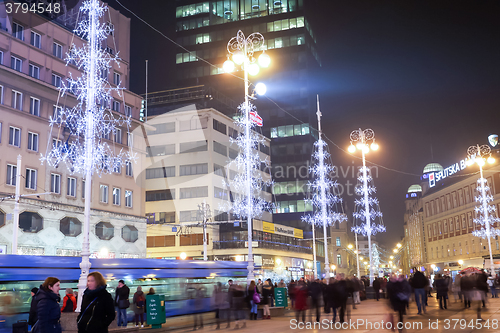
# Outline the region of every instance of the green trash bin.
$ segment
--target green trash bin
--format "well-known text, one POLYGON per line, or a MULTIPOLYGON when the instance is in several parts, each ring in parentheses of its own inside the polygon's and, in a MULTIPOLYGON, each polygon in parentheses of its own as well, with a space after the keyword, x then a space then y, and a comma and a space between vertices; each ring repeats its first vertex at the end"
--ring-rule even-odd
POLYGON ((162 324, 166 322, 165 305, 165 299, 164 295, 152 294, 154 295, 146 295, 146 303, 147 319, 146 317, 147 324, 152 326, 152 328, 161 328, 162 324))
POLYGON ((285 309, 288 305, 287 296, 287 289, 285 288, 275 288, 274 297, 275 295, 275 307, 285 307, 285 309))

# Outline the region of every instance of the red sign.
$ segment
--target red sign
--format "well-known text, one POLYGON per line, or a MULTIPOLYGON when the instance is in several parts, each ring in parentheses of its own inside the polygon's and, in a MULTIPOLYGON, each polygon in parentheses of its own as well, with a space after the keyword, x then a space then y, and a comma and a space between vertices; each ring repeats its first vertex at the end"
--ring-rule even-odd
POLYGON ((258 113, 253 111, 249 113, 250 120, 258 126, 263 126, 263 121, 262 117, 257 114, 258 113))

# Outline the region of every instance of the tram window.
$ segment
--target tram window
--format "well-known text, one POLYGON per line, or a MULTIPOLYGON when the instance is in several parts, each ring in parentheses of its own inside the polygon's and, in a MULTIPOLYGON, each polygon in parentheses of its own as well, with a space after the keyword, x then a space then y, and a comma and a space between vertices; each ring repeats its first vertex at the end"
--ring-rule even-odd
POLYGON ((96 225, 95 229, 95 233, 98 238, 104 240, 109 240, 114 237, 114 228, 112 224, 108 222, 100 222, 96 225))
POLYGON ((19 219, 19 226, 24 232, 35 233, 36 233, 43 229, 43 219, 38 213, 28 212, 24 212, 20 214, 19 219))
POLYGON ((5 224, 5 214, 4 212, 0 210, 0 227, 4 226, 5 224))
POLYGON ((82 224, 78 219, 70 217, 64 217, 60 222, 60 231, 66 236, 75 237, 81 234, 82 228, 82 224))

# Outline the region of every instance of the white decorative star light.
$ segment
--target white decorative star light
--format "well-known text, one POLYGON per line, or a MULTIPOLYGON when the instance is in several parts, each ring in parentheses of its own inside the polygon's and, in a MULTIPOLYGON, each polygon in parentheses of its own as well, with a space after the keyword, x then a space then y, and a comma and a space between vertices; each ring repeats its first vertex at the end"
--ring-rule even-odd
POLYGON ((376 188, 372 185, 373 180, 370 168, 366 167, 361 167, 358 174, 358 183, 355 189, 355 193, 361 197, 354 200, 356 209, 353 215, 357 223, 350 229, 354 232, 365 236, 369 234, 374 235, 379 232, 385 232, 386 230, 385 226, 381 223, 382 215, 377 198, 371 197, 372 194, 376 193, 376 188), (369 207, 369 215, 370 223, 367 223, 366 219, 366 207, 369 207), (376 219, 379 219, 380 223, 375 223, 376 219), (367 185, 364 187, 365 181, 367 185))
POLYGON ((74 78, 70 72, 69 79, 59 88, 61 97, 68 93, 76 96, 78 103, 72 108, 56 107, 54 113, 48 120, 52 132, 54 128, 64 134, 64 141, 61 145, 49 142, 46 155, 41 154, 41 161, 55 167, 62 163, 66 164, 71 173, 84 173, 89 170, 100 175, 104 173, 111 173, 125 163, 137 159, 130 150, 115 146, 113 138, 119 128, 129 131, 131 123, 130 115, 119 114, 107 108, 113 103, 112 92, 116 92, 119 98, 123 98, 122 89, 119 82, 117 87, 111 86, 107 78, 112 63, 119 63, 118 53, 112 56, 101 47, 108 36, 112 32, 108 23, 100 23, 100 19, 108 9, 98 1, 85 0, 80 9, 80 15, 82 19, 78 22, 74 32, 83 39, 89 41, 78 47, 73 44, 66 58, 67 64, 72 63, 83 73, 80 77, 74 78))
POLYGON ((487 180, 484 178, 479 178, 477 181, 477 189, 476 187, 477 194, 475 197, 475 201, 481 204, 475 207, 475 215, 473 222, 481 226, 481 230, 475 230, 471 233, 475 236, 480 237, 484 239, 492 238, 496 236, 500 236, 500 230, 494 227, 494 223, 500 222, 500 219, 496 217, 496 209, 494 205, 489 204, 493 199, 487 180))
POLYGON ((321 226, 325 225, 330 225, 336 222, 342 222, 347 220, 345 214, 334 211, 334 207, 342 202, 342 199, 335 195, 335 190, 338 186, 337 182, 332 181, 328 175, 333 171, 333 167, 328 163, 330 155, 326 150, 327 146, 326 142, 320 139, 314 143, 315 150, 312 156, 316 162, 310 167, 309 171, 314 177, 314 181, 307 184, 313 191, 312 199, 305 199, 306 203, 313 205, 315 209, 314 213, 303 216, 302 220, 309 223, 321 226))
MULTIPOLYGON (((231 202, 221 208, 241 219, 248 218, 248 211, 250 210, 251 218, 256 218, 261 217, 264 211, 271 211, 272 206, 262 195, 261 191, 271 187, 273 183, 271 177, 267 178, 262 177, 262 173, 265 169, 270 170, 270 162, 267 158, 262 160, 259 154, 259 145, 265 143, 264 136, 257 133, 254 129, 256 125, 249 116, 247 120, 245 109, 245 102, 238 107, 240 114, 236 119, 235 124, 239 130, 239 134, 236 139, 230 138, 231 142, 236 144, 239 149, 239 153, 236 158, 229 163, 229 166, 233 165, 236 166, 238 172, 232 180, 224 181, 224 185, 232 189, 233 193, 231 202), (249 189, 251 193, 250 201, 247 194, 249 189), (245 131, 248 125, 248 133, 245 131), (246 150, 248 144, 250 149, 246 150)), ((248 112, 256 112, 256 107, 252 104, 248 102, 249 108, 248 112)))

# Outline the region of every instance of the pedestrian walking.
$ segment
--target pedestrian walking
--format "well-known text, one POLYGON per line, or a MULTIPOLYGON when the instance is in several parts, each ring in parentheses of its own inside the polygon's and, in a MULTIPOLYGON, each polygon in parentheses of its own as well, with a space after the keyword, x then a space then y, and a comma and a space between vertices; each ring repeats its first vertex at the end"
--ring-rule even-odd
POLYGON ((463 296, 464 302, 464 306, 465 308, 469 308, 471 307, 471 303, 472 293, 474 285, 474 280, 473 282, 472 277, 464 273, 463 273, 461 278, 460 281, 460 288, 463 296))
POLYGON ((194 300, 195 304, 194 309, 195 310, 194 315, 194 323, 193 330, 196 330, 198 325, 199 325, 198 329, 203 329, 204 326, 203 321, 202 311, 203 309, 203 299, 205 298, 205 294, 206 290, 203 286, 195 286, 194 289, 194 300))
POLYGON ((337 302, 339 309, 339 322, 344 324, 345 319, 345 315, 347 307, 347 303, 349 292, 347 282, 344 278, 344 274, 338 274, 336 283, 334 285, 334 296, 337 302))
POLYGON ((313 311, 315 311, 315 318, 316 322, 320 322, 321 304, 321 299, 323 291, 319 279, 317 279, 312 282, 311 283, 309 287, 309 292, 311 299, 311 309, 310 313, 311 317, 311 321, 312 321, 313 311))
POLYGON ((106 281, 100 272, 91 272, 87 278, 87 288, 84 292, 81 307, 81 311, 77 318, 78 333, 108 333, 108 328, 115 318, 115 313, 113 297, 111 295, 106 289, 106 281))
POLYGON ((248 288, 247 293, 248 298, 250 305, 250 320, 257 320, 257 309, 258 305, 260 302, 260 296, 256 285, 254 280, 252 280, 248 288))
POLYGON ((272 286, 268 280, 266 280, 262 289, 262 296, 261 303, 259 303, 263 305, 263 319, 271 319, 270 311, 270 307, 269 306, 271 302, 272 292, 272 286))
MULTIPOLYGON (((225 304, 227 300, 226 294, 222 288, 222 285, 219 281, 214 287, 213 296, 212 294, 213 299, 213 303, 215 307, 215 311, 216 325, 217 323, 216 329, 220 329, 220 324, 222 320, 222 315, 224 307, 225 309, 225 304)), ((229 324, 229 319, 228 321, 228 326, 229 324)))
POLYGON ((482 304, 482 307, 485 308, 486 306, 487 297, 488 289, 489 289, 487 281, 488 281, 488 277, 485 271, 479 272, 481 273, 476 274, 476 287, 480 292, 482 304))
POLYGON ((418 314, 421 315, 423 309, 423 313, 426 313, 426 305, 427 301, 426 294, 426 288, 429 284, 428 280, 423 273, 419 271, 415 268, 413 268, 414 272, 415 272, 412 278, 412 286, 414 290, 416 303, 418 310, 418 314))
POLYGON ((61 313, 59 304, 60 300, 59 289, 60 291, 60 279, 53 277, 48 277, 40 287, 36 295, 36 321, 32 328, 32 333, 62 333, 60 322, 61 313))
POLYGON ((377 301, 379 301, 380 297, 381 282, 379 278, 375 278, 373 282, 373 288, 375 292, 375 296, 377 301))
POLYGON ((308 291, 304 281, 300 280, 296 286, 294 287, 295 301, 295 306, 296 318, 297 322, 299 321, 299 317, 303 318, 302 319, 301 322, 305 322, 305 318, 306 314, 307 306, 308 291))
POLYGON ((141 327, 144 327, 144 320, 145 306, 146 300, 141 286, 137 286, 137 290, 134 294, 132 302, 133 306, 132 307, 133 312, 134 310, 135 322, 135 327, 139 327, 139 322, 141 323, 141 327))
POLYGON ((127 310, 130 305, 129 297, 130 295, 130 291, 129 287, 125 284, 124 280, 119 280, 118 287, 115 293, 115 305, 117 309, 118 316, 117 325, 120 326, 126 327, 128 322, 127 315, 127 310))
POLYGON ((232 304, 232 309, 234 310, 235 322, 235 329, 239 329, 242 322, 241 328, 246 328, 246 323, 244 310, 245 304, 245 293, 243 287, 235 283, 230 288, 232 292, 230 296, 230 304, 232 304))
POLYGON ((76 299, 74 296, 74 293, 72 288, 67 288, 65 297, 63 299, 63 305, 61 308, 61 312, 73 312, 75 311, 77 306, 76 299))
POLYGON ((435 284, 437 297, 439 301, 439 308, 442 309, 447 309, 448 284, 448 281, 440 274, 436 274, 435 284))
POLYGON ((498 296, 495 284, 495 280, 492 276, 491 274, 490 274, 487 282, 490 289, 491 294, 491 298, 498 298, 498 296))
MULTIPOLYGON (((394 329, 394 326, 398 327, 399 331, 401 332, 404 325, 404 314, 406 314, 406 308, 410 298, 411 292, 411 287, 407 280, 405 279, 403 275, 398 276, 400 277, 392 276, 386 286, 387 288, 387 297, 391 306, 394 311, 398 313, 398 322, 396 325, 392 324, 394 329)), ((393 322, 392 315, 390 315, 391 319, 390 321, 393 322)))

